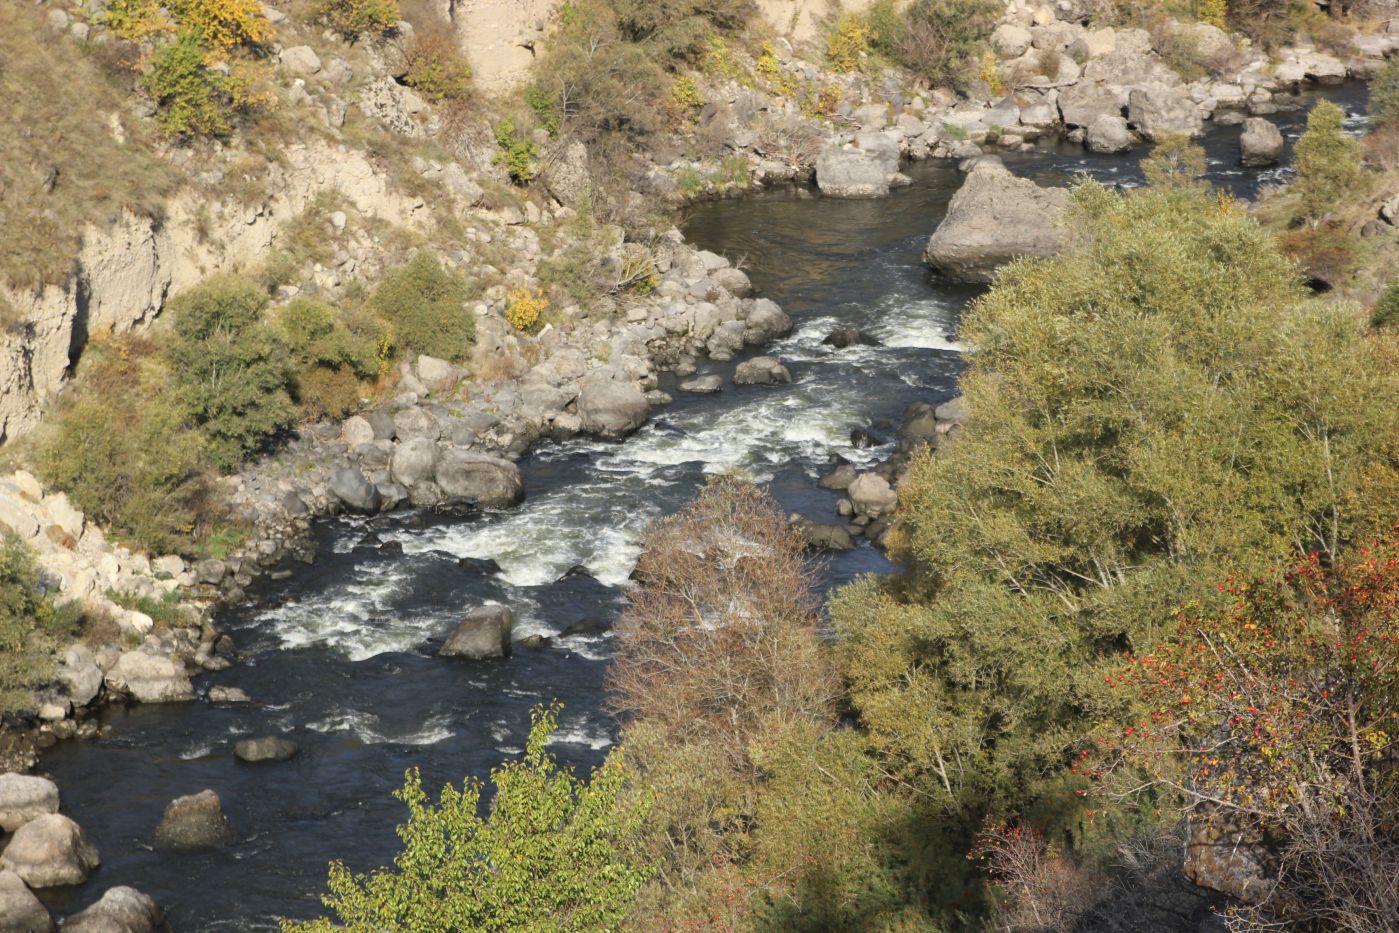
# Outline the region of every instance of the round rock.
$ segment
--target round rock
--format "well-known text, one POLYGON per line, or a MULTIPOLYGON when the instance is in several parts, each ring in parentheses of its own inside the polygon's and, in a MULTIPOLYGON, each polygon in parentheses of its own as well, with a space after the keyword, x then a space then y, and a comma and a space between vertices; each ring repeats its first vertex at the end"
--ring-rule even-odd
POLYGON ((84 883, 101 862, 98 850, 74 821, 61 814, 51 813, 27 822, 16 831, 0 857, 0 867, 13 872, 31 887, 40 888, 84 883))
POLYGON ((57 812, 59 807, 59 789, 53 782, 43 777, 7 773, 0 776, 0 830, 12 833, 25 824, 39 817, 57 812))
POLYGON ((4 933, 50 933, 56 928, 49 912, 18 875, 11 871, 0 871, 0 930, 4 933))
POLYGON ((222 807, 218 794, 210 788, 196 794, 177 798, 168 805, 153 837, 154 847, 163 849, 192 850, 222 846, 232 841, 234 834, 222 807))
POLYGON ((236 757, 242 761, 251 763, 289 760, 299 752, 299 746, 288 738, 277 736, 266 736, 241 740, 235 743, 234 752, 236 757))
POLYGON ((165 928, 165 917, 153 898, 135 889, 123 885, 110 889, 96 902, 77 914, 66 919, 62 928, 65 933, 155 933, 165 928))

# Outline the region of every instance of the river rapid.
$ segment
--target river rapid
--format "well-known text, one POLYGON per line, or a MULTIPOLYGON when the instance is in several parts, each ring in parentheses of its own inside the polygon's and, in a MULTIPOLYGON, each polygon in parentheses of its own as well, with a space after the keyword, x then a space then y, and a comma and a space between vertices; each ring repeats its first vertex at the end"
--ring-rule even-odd
MULTIPOLYGON (((961 180, 953 165, 934 162, 907 168, 915 183, 886 200, 849 203, 790 189, 695 206, 682 223, 691 242, 742 261, 759 295, 776 300, 796 322, 793 335, 764 350, 788 364, 792 386, 742 388, 728 383, 735 362, 702 366, 726 380, 717 396, 689 396, 663 381, 676 400, 624 443, 579 441, 537 448, 522 462, 527 500, 515 510, 448 519, 421 513, 326 521, 316 528, 321 558, 286 581, 261 584, 252 603, 224 610, 220 625, 233 635, 243 657, 233 668, 198 682, 241 687, 254 701, 243 706, 182 705, 107 710, 99 740, 61 742, 40 764, 61 787, 64 809, 94 838, 104 864, 85 887, 40 892, 57 913, 73 912, 113 885, 130 884, 157 898, 177 931, 269 930, 280 916, 315 916, 331 858, 362 871, 392 860, 403 809, 392 796, 408 767, 419 767, 429 789, 488 772, 522 747, 532 707, 556 699, 565 705, 553 750, 584 769, 601 760, 615 735, 602 695, 610 642, 607 635, 555 638, 543 649, 518 648, 508 661, 470 663, 436 658, 435 651, 466 609, 493 601, 512 607, 517 636, 557 634, 575 622, 616 617, 646 523, 684 507, 709 474, 738 467, 762 482, 786 510, 830 523, 838 495, 815 488, 834 454, 872 465, 891 448, 853 449, 849 436, 856 427, 891 440, 907 404, 953 398, 963 362, 956 336, 959 313, 976 290, 934 282, 922 262, 922 250, 961 180), (239 840, 228 848, 193 854, 154 851, 148 841, 168 801, 209 787, 218 790, 239 840), (300 754, 289 762, 249 765, 233 758, 237 738, 284 733, 300 744, 300 754), (820 341, 835 326, 858 327, 883 345, 834 350, 820 341), (460 558, 494 558, 502 571, 492 577, 459 565, 460 558), (369 533, 403 546, 398 554, 363 541, 369 533)), ((1002 156, 1013 172, 1053 185, 1084 172, 1108 184, 1138 184, 1138 156, 1092 156, 1073 144, 1002 156)), ((1238 127, 1216 127, 1205 140, 1211 181, 1245 198, 1287 172, 1238 167, 1238 127)), ((882 553, 865 544, 825 560, 823 587, 890 568, 882 553)), ((1360 127, 1364 88, 1348 85, 1328 91, 1360 127)), ((1301 109, 1274 115, 1291 146, 1306 118, 1301 109)))

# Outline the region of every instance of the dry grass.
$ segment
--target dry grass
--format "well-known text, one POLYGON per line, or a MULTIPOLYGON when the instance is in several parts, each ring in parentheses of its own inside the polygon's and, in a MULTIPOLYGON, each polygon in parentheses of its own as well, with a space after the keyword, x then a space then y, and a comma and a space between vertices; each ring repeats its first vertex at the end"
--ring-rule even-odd
POLYGON ((85 225, 106 223, 125 210, 155 217, 175 181, 172 171, 153 155, 140 123, 123 115, 124 76, 107 70, 73 41, 45 28, 43 7, 8 3, 0 4, 0 110, 0 281, 27 288, 61 280, 69 269, 85 225), (127 141, 118 141, 113 121, 119 120, 127 141))

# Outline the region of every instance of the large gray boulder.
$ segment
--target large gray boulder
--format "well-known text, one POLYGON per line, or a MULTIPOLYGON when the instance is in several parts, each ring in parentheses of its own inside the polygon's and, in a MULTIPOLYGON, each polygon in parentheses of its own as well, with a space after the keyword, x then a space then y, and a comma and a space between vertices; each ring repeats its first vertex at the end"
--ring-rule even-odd
POLYGON ((1104 154, 1114 154, 1128 151, 1132 146, 1134 139, 1124 118, 1115 114, 1102 114, 1095 118, 1087 129, 1085 140, 1087 148, 1092 152, 1104 154))
POLYGON ((0 933, 50 933, 56 928, 48 911, 20 877, 12 871, 0 871, 0 933))
POLYGON ((235 836, 222 807, 219 795, 210 788, 195 794, 177 798, 168 805, 154 833, 153 843, 157 849, 194 850, 212 848, 228 844, 235 836))
POLYGON ((193 700, 195 695, 189 676, 182 662, 168 657, 151 654, 139 649, 123 653, 106 675, 106 682, 111 689, 129 694, 136 701, 143 703, 181 702, 193 700))
POLYGON ((618 439, 636 430, 648 419, 650 408, 643 391, 633 380, 611 370, 599 370, 582 380, 577 401, 577 409, 583 431, 611 439, 618 439))
POLYGON ((62 661, 55 673, 55 678, 62 686, 75 706, 85 706, 98 696, 104 679, 101 668, 97 665, 95 655, 89 647, 80 643, 71 646, 65 651, 62 661))
POLYGON ((1128 98, 1128 121, 1148 140, 1156 141, 1169 134, 1184 134, 1193 137, 1203 134, 1203 118, 1199 108, 1185 86, 1160 83, 1150 83, 1132 88, 1128 98))
POLYGON ((1099 117, 1105 115, 1121 116, 1122 107, 1119 93, 1101 82, 1093 81, 1082 81, 1060 90, 1057 98, 1062 121, 1067 126, 1089 127, 1099 117))
POLYGON ((1250 117, 1244 121, 1243 128, 1240 139, 1242 165, 1255 167, 1271 165, 1278 161, 1284 148, 1284 139, 1279 129, 1271 122, 1261 117, 1250 117))
POLYGON ((897 495, 884 476, 871 472, 862 474, 851 483, 847 490, 847 494, 852 504, 856 517, 873 520, 893 512, 897 505, 897 495))
POLYGON ((430 479, 434 476, 439 456, 439 448, 435 441, 426 437, 413 437, 395 447, 390 463, 390 471, 393 481, 409 489, 425 479, 430 479))
POLYGON ((507 508, 519 503, 524 497, 522 476, 518 467, 512 462, 498 457, 461 450, 447 450, 442 453, 436 465, 436 483, 449 498, 474 499, 482 506, 489 508, 507 508))
POLYGON ((778 360, 769 356, 761 356, 742 362, 736 367, 733 377, 733 383, 741 385, 770 385, 787 384, 791 382, 790 371, 778 360))
POLYGON ((887 196, 889 192, 889 172, 878 157, 862 151, 831 147, 822 152, 816 163, 816 179, 818 187, 823 194, 834 198, 857 199, 877 198, 887 196))
POLYGON ((45 778, 14 773, 0 774, 0 831, 13 832, 25 824, 39 817, 57 812, 59 808, 59 789, 53 782, 45 778))
POLYGON ((511 636, 513 629, 513 613, 505 606, 484 606, 468 612, 440 649, 439 656, 464 658, 474 660, 506 657, 511 654, 511 636))
POLYGON ((329 490, 349 511, 370 514, 378 512, 382 503, 382 499, 374 484, 370 483, 357 467, 344 467, 334 473, 329 484, 329 490))
POLYGON ((1066 234, 1062 219, 1068 203, 1068 191, 1058 188, 1042 188, 1032 181, 1014 176, 1003 165, 984 161, 975 166, 949 204, 947 214, 930 239, 925 255, 929 264, 944 277, 957 282, 988 283, 997 267, 1017 257, 1043 257, 1055 254, 1062 247, 1066 234))
POLYGON ((746 345, 763 345, 791 332, 793 325, 791 318, 775 303, 767 299, 758 299, 754 303, 745 321, 743 340, 746 345))
POLYGON ((166 928, 164 914, 153 898, 133 888, 119 886, 110 889, 96 902, 80 912, 66 919, 62 928, 65 933, 155 933, 166 928))
POLYGON ((0 868, 12 871, 31 887, 37 888, 79 884, 84 883, 101 862, 98 850, 74 821, 61 814, 50 813, 27 822, 16 831, 0 857, 0 868))

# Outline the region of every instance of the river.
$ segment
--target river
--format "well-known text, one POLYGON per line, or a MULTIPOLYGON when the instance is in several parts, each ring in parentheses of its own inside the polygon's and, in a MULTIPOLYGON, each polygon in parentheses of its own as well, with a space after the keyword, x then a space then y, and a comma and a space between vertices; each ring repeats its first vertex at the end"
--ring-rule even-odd
MULTIPOLYGON (((528 499, 516 510, 447 519, 416 513, 322 522, 316 530, 322 558, 288 580, 259 586, 254 603, 225 610, 221 621, 244 657, 231 669, 198 682, 242 687, 254 701, 244 706, 183 705, 106 710, 100 739, 60 743, 40 764, 62 789, 63 810, 83 826, 101 850, 103 865, 85 887, 40 892, 58 914, 77 910, 112 885, 129 884, 155 896, 177 931, 275 930, 277 916, 314 917, 331 857, 365 870, 391 860, 403 809, 392 797, 407 767, 419 766, 429 789, 488 771, 521 747, 532 707, 556 698, 565 704, 554 751, 584 768, 602 759, 615 731, 602 703, 608 636, 556 638, 544 649, 520 648, 506 661, 466 663, 436 658, 435 650, 465 609, 490 601, 513 608, 517 635, 555 634, 581 620, 616 617, 646 522, 684 507, 708 473, 738 467, 764 483, 786 510, 833 522, 837 495, 814 487, 833 454, 872 464, 890 449, 853 449, 848 435, 854 427, 891 439, 908 403, 952 398, 963 363, 956 339, 958 314, 975 291, 934 282, 921 261, 922 250, 961 180, 949 163, 927 163, 907 169, 915 184, 882 201, 841 202, 792 188, 695 206, 682 224, 692 242, 742 261, 759 294, 777 301, 797 323, 793 334, 767 350, 790 366, 792 386, 738 388, 727 381, 735 362, 701 367, 724 376, 725 390, 714 396, 689 396, 662 382, 677 399, 634 436, 618 444, 580 441, 537 448, 522 464, 528 499), (193 854, 154 851, 148 840, 169 800, 209 787, 219 792, 239 840, 228 848, 193 854), (288 734, 302 750, 289 762, 249 766, 231 754, 237 737, 288 734), (820 341, 835 325, 859 327, 884 345, 834 350, 820 341), (461 557, 494 558, 503 570, 494 577, 458 565, 461 557), (402 554, 361 543, 368 533, 402 544, 402 554)), ((1137 184, 1137 156, 1100 157, 1065 144, 1004 157, 1011 170, 1049 185, 1085 172, 1107 183, 1137 184)), ((1238 168, 1236 127, 1219 127, 1206 138, 1210 180, 1246 198, 1285 171, 1238 168)), ((880 552, 864 545, 826 559, 824 587, 890 567, 880 552)), ((1327 93, 1359 119, 1364 90, 1350 84, 1327 93)), ((1275 116, 1291 145, 1305 118, 1301 110, 1275 116)))

